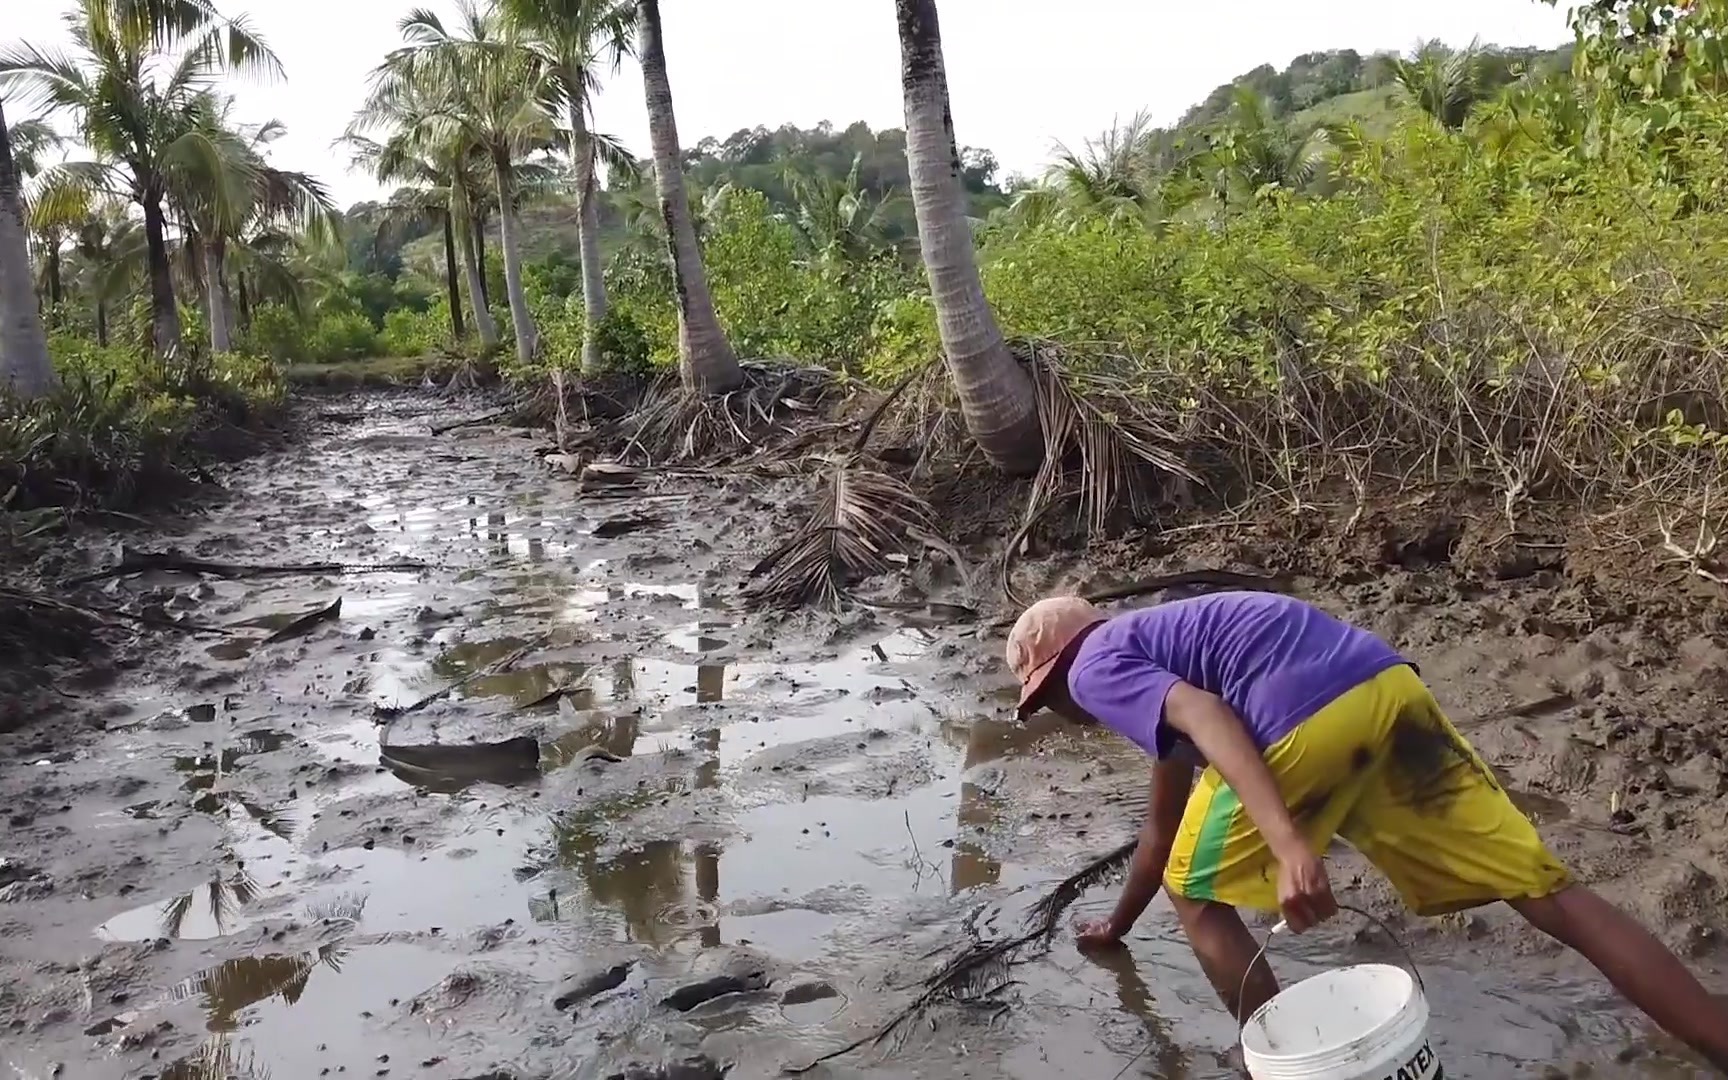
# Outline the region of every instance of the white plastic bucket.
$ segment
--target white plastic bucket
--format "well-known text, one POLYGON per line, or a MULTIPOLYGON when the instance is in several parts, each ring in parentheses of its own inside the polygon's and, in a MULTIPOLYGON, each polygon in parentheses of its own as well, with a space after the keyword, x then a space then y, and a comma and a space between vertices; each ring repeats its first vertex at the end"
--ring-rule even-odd
POLYGON ((1418 981, 1402 968, 1381 964, 1362 964, 1327 971, 1285 988, 1252 1015, 1242 1029, 1241 1042, 1247 1067, 1253 1080, 1443 1080, 1444 1070, 1428 1039, 1429 1007, 1418 981))

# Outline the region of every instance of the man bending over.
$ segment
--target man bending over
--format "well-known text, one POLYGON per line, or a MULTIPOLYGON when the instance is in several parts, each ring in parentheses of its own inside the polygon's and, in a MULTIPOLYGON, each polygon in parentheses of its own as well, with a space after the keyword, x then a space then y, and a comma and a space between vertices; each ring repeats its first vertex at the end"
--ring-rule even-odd
POLYGON ((1231 1011, 1246 1016, 1278 992, 1265 962, 1248 969, 1259 948, 1235 909, 1278 910, 1298 934, 1337 912, 1321 854, 1335 835, 1344 838, 1388 877, 1408 907, 1426 917, 1504 900, 1535 927, 1582 954, 1653 1021, 1728 1072, 1728 1007, 1711 997, 1681 962, 1638 922, 1582 885, 1576 884, 1444 714, 1412 665, 1381 639, 1295 599, 1273 594, 1228 591, 1108 617, 1077 596, 1046 599, 1025 610, 1011 632, 1006 656, 1022 687, 1020 715, 1047 707, 1073 722, 1101 724, 1137 743, 1155 759, 1148 812, 1121 897, 1112 916, 1079 927, 1082 946, 1116 944, 1131 928, 1163 884, 1206 976, 1231 1011))

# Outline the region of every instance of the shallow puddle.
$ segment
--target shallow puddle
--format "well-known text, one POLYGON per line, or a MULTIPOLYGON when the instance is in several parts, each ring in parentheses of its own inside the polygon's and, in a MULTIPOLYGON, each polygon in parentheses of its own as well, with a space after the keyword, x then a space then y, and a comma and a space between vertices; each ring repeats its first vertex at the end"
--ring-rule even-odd
MULTIPOLYGON (((200 616, 243 630, 224 644, 183 643, 110 694, 123 717, 89 760, 66 765, 66 783, 83 782, 111 861, 134 853, 149 865, 134 886, 31 917, 64 956, 86 956, 104 943, 161 943, 139 960, 138 984, 169 989, 110 1006, 93 998, 82 1024, 0 1052, 20 1075, 71 1060, 71 1075, 200 1080, 234 1076, 605 1077, 628 1061, 710 1053, 757 1077, 847 1041, 906 1001, 977 911, 1009 927, 1039 888, 1130 833, 1144 801, 1139 760, 1052 722, 1006 724, 1001 675, 978 675, 985 644, 944 625, 957 615, 760 618, 734 608, 728 597, 774 532, 744 497, 695 482, 639 507, 584 499, 532 460, 525 439, 470 431, 460 459, 386 408, 292 456, 241 469, 236 504, 214 512, 193 536, 258 561, 424 559, 428 572, 212 582, 200 616), (763 987, 678 1014, 657 1003, 669 990, 744 961, 764 971, 763 987), (566 1014, 549 1004, 567 978, 625 963, 630 977, 566 1014), (287 642, 262 639, 340 595, 341 615, 287 642), (116 770, 138 778, 112 794, 116 770)), ((1088 961, 1062 939, 1044 960, 1017 968, 1012 1010, 1000 1018, 946 1012, 891 1057, 865 1050, 818 1076, 1231 1077, 1232 1030, 1164 911, 1153 911, 1127 953, 1088 961)), ((1523 981, 1436 966, 1429 979, 1449 1076, 1540 1075, 1549 1062, 1612 1062, 1608 1075, 1688 1075, 1594 984, 1523 981)), ((1279 956, 1287 977, 1341 960, 1337 940, 1279 956)), ((1563 808, 1520 795, 1540 820, 1559 820, 1563 808)), ((1115 893, 1100 888, 1076 910, 1097 914, 1115 893)))

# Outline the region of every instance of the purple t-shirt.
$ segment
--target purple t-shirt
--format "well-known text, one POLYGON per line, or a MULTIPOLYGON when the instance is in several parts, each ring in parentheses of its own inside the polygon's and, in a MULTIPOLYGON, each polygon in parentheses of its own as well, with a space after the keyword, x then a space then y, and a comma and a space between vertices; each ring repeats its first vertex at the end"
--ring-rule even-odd
POLYGON ((1405 662, 1391 646, 1371 633, 1347 625, 1310 604, 1279 594, 1242 591, 1210 594, 1124 613, 1097 626, 1080 646, 1067 676, 1071 698, 1099 721, 1160 759, 1170 754, 1182 736, 1163 726, 1165 698, 1178 679, 1219 696, 1242 718, 1255 744, 1263 751, 1342 693, 1387 669, 1405 662))

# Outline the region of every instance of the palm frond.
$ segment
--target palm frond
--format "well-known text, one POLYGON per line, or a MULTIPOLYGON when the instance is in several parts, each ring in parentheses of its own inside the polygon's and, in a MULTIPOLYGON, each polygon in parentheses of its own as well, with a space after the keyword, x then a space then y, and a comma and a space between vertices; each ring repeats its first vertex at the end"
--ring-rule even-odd
POLYGON ((888 555, 904 550, 909 539, 936 534, 936 514, 929 504, 896 478, 864 467, 856 457, 829 459, 811 516, 792 538, 753 567, 745 596, 753 602, 769 607, 792 608, 812 603, 838 608, 851 582, 889 570, 888 555))
POLYGON ((1035 348, 1031 365, 1045 444, 1044 460, 1029 494, 1024 522, 1034 521, 1055 501, 1065 496, 1072 478, 1079 499, 1080 516, 1091 534, 1102 533, 1115 510, 1125 507, 1134 519, 1143 519, 1158 499, 1161 486, 1173 477, 1198 485, 1204 483, 1174 448, 1184 444, 1135 394, 1103 376, 1087 375, 1067 367, 1054 348, 1035 348))

